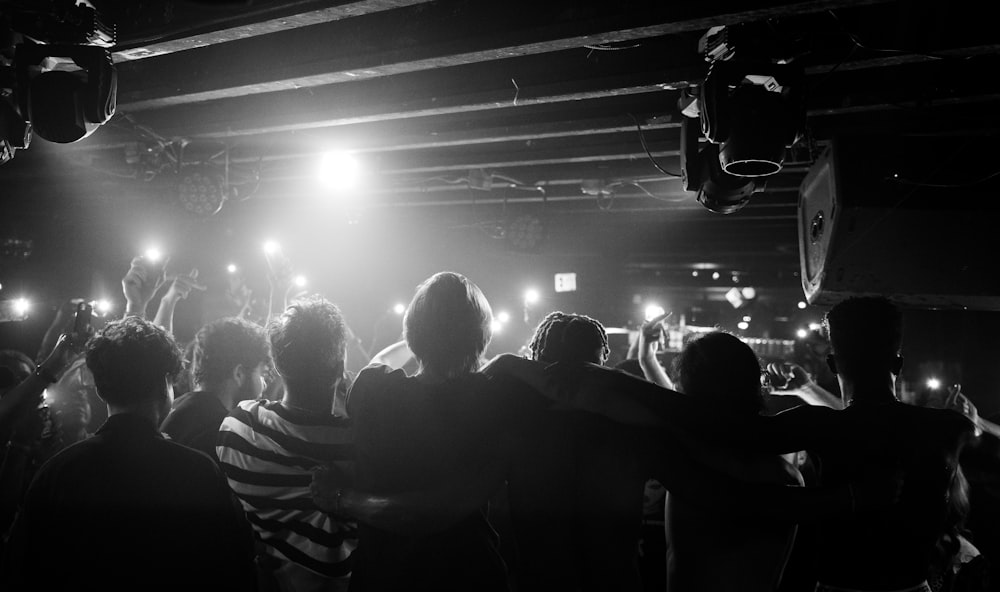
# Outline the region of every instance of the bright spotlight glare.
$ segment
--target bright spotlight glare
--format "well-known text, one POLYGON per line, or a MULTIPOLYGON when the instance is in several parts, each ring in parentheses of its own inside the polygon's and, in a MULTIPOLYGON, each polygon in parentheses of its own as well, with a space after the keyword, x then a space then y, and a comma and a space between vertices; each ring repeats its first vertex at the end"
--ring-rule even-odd
POLYGON ((17 315, 22 316, 26 315, 30 309, 30 303, 27 299, 23 298, 19 298, 14 301, 14 310, 17 315))
POLYGON ((267 240, 269 241, 264 242, 263 247, 265 254, 271 255, 276 253, 280 250, 280 246, 277 242, 272 240, 267 240))
POLYGON ((528 289, 524 295, 525 302, 528 304, 532 304, 536 303, 540 300, 540 296, 539 292, 535 289, 528 289))
POLYGON ((231 264, 228 264, 226 270, 227 268, 228 273, 233 274, 234 274, 238 271, 238 267, 234 264, 230 263, 231 264))
POLYGON ((801 310, 801 309, 805 309, 807 307, 807 303, 804 301, 800 301, 797 303, 797 307, 801 310))
POLYGON ((152 247, 147 249, 144 253, 144 258, 150 262, 155 263, 159 262, 162 258, 162 253, 157 247, 152 247))
POLYGON ((713 280, 718 280, 720 277, 720 273, 718 272, 713 272, 712 277, 713 280))
POLYGON ((307 282, 307 278, 302 275, 297 275, 293 281, 296 286, 301 288, 306 286, 307 282))
POLYGON ((105 316, 111 312, 113 306, 110 300, 104 299, 99 299, 93 303, 93 307, 101 316, 105 316))
POLYGON ((754 300, 756 297, 756 289, 752 287, 745 287, 741 289, 742 295, 745 300, 754 300))
POLYGON ((398 315, 402 315, 405 313, 406 307, 403 303, 398 303, 393 307, 393 311, 398 315))
POLYGON ((743 316, 742 321, 746 322, 750 322, 752 319, 752 317, 750 316, 743 316))
POLYGON ((491 324, 492 333, 496 334, 501 332, 503 327, 503 323, 498 320, 493 320, 491 324))
POLYGON ((817 331, 821 330, 822 326, 820 323, 810 323, 807 328, 811 331, 817 331))
POLYGON ((936 378, 929 378, 926 382, 926 387, 932 390, 936 390, 939 389, 941 385, 941 381, 936 378))
POLYGON ((500 311, 497 315, 497 320, 501 323, 506 323, 510 321, 510 316, 508 312, 504 311, 500 311))
POLYGON ((650 321, 666 313, 663 307, 656 304, 650 304, 646 306, 644 313, 646 321, 650 321))
POLYGON ((749 327, 749 323, 744 321, 742 321, 737 324, 737 327, 741 330, 747 330, 749 327))
POLYGON ((797 337, 801 339, 805 339, 808 335, 808 331, 803 328, 799 328, 796 333, 797 337))
POLYGON ((338 190, 347 190, 357 186, 361 175, 360 163, 353 155, 347 152, 326 152, 321 156, 317 174, 321 183, 328 188, 338 190))

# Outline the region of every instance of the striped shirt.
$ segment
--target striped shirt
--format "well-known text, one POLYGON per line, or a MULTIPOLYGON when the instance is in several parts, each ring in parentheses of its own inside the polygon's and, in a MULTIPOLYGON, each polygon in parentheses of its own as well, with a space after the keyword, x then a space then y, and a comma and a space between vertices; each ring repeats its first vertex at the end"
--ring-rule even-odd
POLYGON ((314 505, 310 493, 311 469, 329 464, 349 473, 353 470, 353 433, 348 419, 331 415, 322 415, 283 406, 280 402, 250 400, 241 402, 221 424, 216 449, 221 466, 267 553, 283 562, 291 562, 322 576, 333 578, 348 578, 352 567, 351 555, 357 544, 357 533, 355 524, 337 521, 314 505))

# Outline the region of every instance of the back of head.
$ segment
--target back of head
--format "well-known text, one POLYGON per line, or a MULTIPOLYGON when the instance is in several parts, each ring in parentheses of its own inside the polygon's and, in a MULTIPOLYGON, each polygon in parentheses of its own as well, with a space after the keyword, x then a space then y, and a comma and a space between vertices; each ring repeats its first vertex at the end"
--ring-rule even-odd
POLYGON ((2 349, 0 352, 0 393, 4 392, 28 378, 35 370, 35 364, 28 356, 19 351, 8 349, 2 349))
POLYGON ((755 414, 760 412, 763 404, 760 379, 761 368, 755 353, 749 346, 731 334, 719 331, 706 334, 689 342, 673 362, 679 387, 684 393, 712 400, 736 413, 755 414))
POLYGON ((125 406, 158 396, 164 386, 164 379, 171 380, 182 368, 182 353, 173 339, 165 330, 150 322, 133 316, 108 324, 87 343, 86 362, 93 376, 98 395, 108 404, 125 406))
POLYGON ((311 297, 293 303, 278 317, 271 322, 267 330, 276 369, 288 384, 331 385, 342 377, 346 354, 346 343, 347 327, 339 308, 321 297, 311 297))
POLYGON ((902 341, 902 317, 898 308, 885 298, 875 297, 859 297, 845 300, 834 306, 826 316, 825 321, 834 355, 837 359, 837 372, 844 374, 875 371, 881 372, 891 368, 897 359, 902 341))
POLYGON ((603 364, 609 353, 608 339, 605 328, 599 321, 584 315, 562 313, 557 311, 547 315, 538 326, 530 344, 531 358, 549 363, 560 362, 570 362, 574 363, 585 362, 603 364))
POLYGON ((224 318, 212 322, 202 327, 195 337, 192 358, 192 371, 194 384, 213 388, 232 375, 233 369, 241 365, 248 371, 269 360, 269 345, 263 329, 254 324, 239 318, 224 318))
POLYGON ((451 272, 442 272, 434 275, 419 286, 406 312, 404 320, 404 336, 408 345, 423 370, 444 378, 460 376, 478 370, 482 356, 492 337, 492 312, 489 304, 480 289, 464 276, 451 272))

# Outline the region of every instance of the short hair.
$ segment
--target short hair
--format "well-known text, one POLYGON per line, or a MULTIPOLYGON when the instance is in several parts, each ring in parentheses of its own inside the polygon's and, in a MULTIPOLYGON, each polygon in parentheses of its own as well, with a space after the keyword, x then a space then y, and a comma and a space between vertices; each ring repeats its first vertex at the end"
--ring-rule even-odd
POLYGON ((482 356, 492 337, 492 311, 488 302, 481 290, 463 275, 452 272, 440 272, 425 280, 418 288, 406 311, 404 319, 404 337, 409 347, 423 370, 448 378, 478 371, 482 356))
POLYGON ((882 365, 890 362, 899 354, 902 340, 902 316, 898 308, 887 299, 880 297, 855 297, 843 301, 834 306, 827 314, 824 320, 834 355, 854 365, 882 365))
POLYGON ((548 314, 537 327, 529 347, 531 359, 548 362, 593 362, 594 351, 600 349, 603 353, 605 359, 610 352, 606 330, 600 322, 586 315, 570 314, 557 311, 548 314))
POLYGON ((182 367, 182 353, 171 335, 157 325, 135 316, 131 316, 110 323, 88 341, 86 348, 86 363, 92 374, 99 396, 108 403, 122 405, 138 402, 158 391, 163 386, 164 378, 172 380, 182 367))
POLYGON ((310 382, 318 378, 328 378, 331 373, 343 368, 346 355, 347 326, 339 307, 316 295, 294 302, 280 315, 269 324, 267 331, 276 370, 288 382, 310 382))
POLYGON ((674 371, 681 390, 686 394, 711 400, 736 413, 745 414, 759 414, 763 407, 760 363, 755 353, 748 345, 732 334, 720 331, 714 331, 688 341, 674 361, 674 371))
POLYGON ((230 375, 236 366, 241 365, 249 371, 269 360, 269 344, 263 329, 259 326, 239 318, 223 318, 207 324, 200 329, 195 336, 191 370, 194 384, 217 385, 230 375))

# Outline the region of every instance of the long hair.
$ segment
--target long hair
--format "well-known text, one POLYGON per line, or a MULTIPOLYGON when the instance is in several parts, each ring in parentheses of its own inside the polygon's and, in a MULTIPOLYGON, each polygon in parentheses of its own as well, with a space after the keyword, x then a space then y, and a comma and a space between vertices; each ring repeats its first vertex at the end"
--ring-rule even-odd
POLYGON ((475 284, 460 274, 452 272, 439 272, 423 282, 417 289, 404 317, 404 337, 420 366, 421 370, 445 378, 450 378, 478 371, 482 356, 492 337, 492 312, 489 304, 482 292, 475 284))

